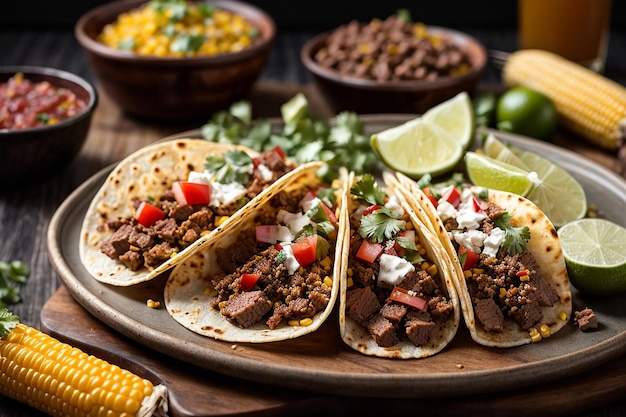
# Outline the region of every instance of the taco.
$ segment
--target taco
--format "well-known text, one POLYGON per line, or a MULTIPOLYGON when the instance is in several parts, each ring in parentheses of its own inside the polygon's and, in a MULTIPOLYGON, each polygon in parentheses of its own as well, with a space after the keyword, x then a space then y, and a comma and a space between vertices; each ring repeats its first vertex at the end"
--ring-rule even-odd
POLYGON ((465 321, 473 339, 482 345, 494 347, 512 347, 539 341, 554 334, 564 327, 571 316, 572 302, 568 275, 557 231, 545 214, 532 202, 518 195, 469 185, 444 184, 437 188, 428 183, 422 186, 401 174, 397 174, 418 215, 426 222, 430 222, 431 228, 440 238, 454 264, 455 275, 465 321))
POLYGON ((385 180, 386 188, 380 188, 370 174, 357 178, 351 175, 349 181, 351 185, 345 213, 349 226, 346 231, 342 262, 347 275, 341 289, 339 315, 341 336, 346 344, 364 354, 373 356, 405 359, 431 357, 446 347, 456 334, 460 320, 460 305, 450 270, 451 263, 438 239, 415 215, 403 195, 397 192, 396 185, 385 180))
POLYGON ((240 221, 220 233, 219 239, 214 239, 172 270, 165 286, 164 299, 167 310, 175 320, 193 332, 224 341, 257 343, 278 341, 298 337, 315 331, 330 314, 337 298, 341 265, 337 260, 337 252, 341 245, 345 226, 340 214, 346 198, 343 181, 336 181, 330 186, 324 184, 316 174, 323 163, 311 162, 300 167, 287 175, 280 187, 272 187, 264 197, 246 209, 240 221))
POLYGON ((241 209, 287 173, 297 168, 278 147, 261 154, 245 147, 218 143, 197 139, 178 139, 158 143, 141 149, 122 160, 111 172, 93 198, 87 210, 81 227, 80 258, 88 272, 99 281, 116 286, 127 286, 150 280, 179 262, 211 238, 213 234, 240 215, 241 209))

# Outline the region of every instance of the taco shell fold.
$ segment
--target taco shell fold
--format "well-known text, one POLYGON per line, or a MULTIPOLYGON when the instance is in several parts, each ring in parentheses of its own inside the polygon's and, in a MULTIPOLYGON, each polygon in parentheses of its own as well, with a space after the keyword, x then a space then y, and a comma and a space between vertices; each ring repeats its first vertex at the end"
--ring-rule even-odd
MULTIPOLYGON (((558 295, 558 300, 551 306, 542 307, 543 323, 549 327, 548 335, 553 335, 565 326, 572 313, 572 296, 570 290, 568 275, 560 242, 556 229, 544 213, 531 201, 518 195, 502 191, 488 190, 488 201, 508 212, 511 217, 511 222, 520 227, 527 226, 530 231, 530 238, 526 249, 531 252, 537 264, 539 274, 545 278, 558 295)), ((511 318, 505 318, 503 331, 499 332, 488 331, 478 322, 458 255, 450 237, 436 209, 414 180, 397 172, 396 176, 413 208, 417 216, 425 223, 430 225, 430 229, 438 236, 453 263, 455 281, 461 302, 464 319, 473 339, 481 345, 506 348, 532 343, 530 331, 521 329, 511 318)), ((476 193, 483 188, 472 186, 476 193)))
POLYGON ((426 256, 436 264, 439 272, 435 276, 439 287, 452 307, 452 311, 446 320, 437 324, 432 336, 427 343, 417 346, 406 337, 401 337, 398 343, 389 347, 380 346, 366 328, 351 317, 348 312, 347 297, 350 290, 348 280, 348 269, 354 266, 349 264, 350 255, 351 235, 359 232, 350 228, 350 217, 361 203, 351 195, 350 188, 360 179, 350 172, 346 177, 349 184, 347 188, 348 202, 345 208, 344 220, 346 225, 342 257, 344 271, 340 296, 339 315, 341 336, 344 342, 353 349, 367 355, 380 357, 401 359, 422 358, 432 356, 444 349, 455 336, 460 322, 460 305, 451 270, 452 265, 439 240, 414 213, 404 194, 399 192, 399 182, 385 172, 384 178, 386 195, 395 196, 403 210, 409 217, 420 243, 426 250, 426 256))
POLYGON ((337 218, 335 242, 330 249, 332 263, 329 275, 333 282, 328 303, 323 311, 318 311, 308 325, 289 325, 285 320, 275 328, 270 329, 263 319, 248 327, 241 327, 226 319, 219 310, 211 307, 211 302, 217 295, 211 279, 220 274, 224 274, 218 263, 219 252, 237 244, 243 233, 253 233, 259 218, 275 218, 276 212, 272 199, 281 193, 289 194, 303 188, 315 188, 322 185, 316 173, 323 164, 316 162, 312 162, 301 166, 281 179, 278 184, 267 190, 262 197, 246 207, 237 220, 232 222, 220 232, 219 238, 209 241, 182 262, 174 267, 165 286, 164 299, 168 312, 179 323, 191 331, 210 338, 231 342, 264 343, 291 339, 311 333, 318 329, 330 315, 338 297, 340 276, 342 268, 338 254, 343 243, 342 238, 345 234, 345 225, 341 214, 346 200, 343 182, 336 192, 337 198, 336 207, 337 218))

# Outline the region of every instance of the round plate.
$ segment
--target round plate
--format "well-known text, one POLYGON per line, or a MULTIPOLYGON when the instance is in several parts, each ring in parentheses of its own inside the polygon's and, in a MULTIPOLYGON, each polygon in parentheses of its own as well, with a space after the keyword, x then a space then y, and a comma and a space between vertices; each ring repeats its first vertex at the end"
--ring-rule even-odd
MULTIPOLYGON (((52 264, 70 293, 90 313, 122 334, 147 347, 203 368, 244 379, 288 388, 332 394, 389 398, 414 398, 432 396, 458 396, 520 388, 570 376, 606 362, 626 351, 626 304, 623 297, 593 298, 573 290, 574 312, 587 307, 594 309, 600 323, 598 329, 588 333, 578 330, 571 319, 564 329, 540 343, 505 349, 489 348, 475 344, 462 324, 453 341, 439 354, 425 359, 395 360, 365 356, 347 347, 340 338, 337 315, 332 315, 317 332, 289 341, 263 344, 233 344, 210 339, 191 332, 174 321, 165 309, 152 309, 145 306, 148 299, 163 301, 164 275, 149 282, 130 287, 115 287, 102 284, 91 277, 81 263, 78 249, 81 223, 90 201, 113 167, 109 167, 95 175, 74 191, 57 210, 51 221, 48 232, 48 249, 52 264)), ((574 153, 543 142, 498 132, 492 133, 520 148, 531 149, 552 160, 572 173, 585 189, 589 203, 595 204, 607 219, 626 226, 622 210, 626 205, 626 181, 612 172, 574 153)), ((362 115, 367 134, 397 125, 407 119, 407 115, 362 115)), ((200 130, 180 133, 174 137, 200 137, 200 130)))

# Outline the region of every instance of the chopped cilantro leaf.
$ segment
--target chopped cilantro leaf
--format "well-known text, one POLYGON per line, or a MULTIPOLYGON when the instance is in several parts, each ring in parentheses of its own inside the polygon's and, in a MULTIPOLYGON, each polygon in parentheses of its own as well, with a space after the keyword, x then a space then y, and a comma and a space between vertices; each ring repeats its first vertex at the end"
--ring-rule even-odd
POLYGON ((5 308, 0 309, 0 339, 4 339, 15 326, 15 325, 19 323, 19 317, 13 314, 5 308))
POLYGON ((284 263, 286 261, 287 257, 287 255, 284 249, 281 249, 275 258, 275 261, 280 264, 284 263))
POLYGON ((134 48, 135 44, 135 40, 131 38, 128 38, 121 41, 117 44, 117 49, 126 51, 130 51, 134 48))
POLYGON ((8 305, 15 304, 20 301, 20 289, 18 286, 12 285, 12 282, 19 283, 25 283, 28 277, 30 272, 28 267, 20 261, 13 261, 9 263, 0 261, 0 308, 4 308, 8 305))
POLYGON ((385 207, 383 207, 365 216, 361 216, 361 222, 359 228, 359 233, 363 238, 376 243, 381 243, 394 237, 400 230, 405 230, 406 222, 397 218, 399 215, 385 207))
POLYGON ((521 227, 516 227, 511 224, 511 217, 507 212, 504 213, 494 221, 497 226, 505 231, 505 239, 502 246, 506 249, 508 254, 512 256, 523 252, 530 238, 530 231, 527 226, 521 227))
POLYGON ((185 53, 194 52, 198 50, 202 45, 205 42, 206 38, 204 35, 198 35, 180 34, 173 40, 170 46, 170 51, 176 53, 185 53))
POLYGON ((374 178, 371 174, 364 174, 361 179, 352 186, 350 190, 351 193, 361 199, 373 205, 384 205, 384 200, 386 195, 384 190, 378 186, 374 178))
POLYGON ((206 158, 205 171, 213 175, 218 182, 225 184, 236 182, 242 184, 248 183, 249 178, 249 173, 253 165, 252 159, 249 155, 242 151, 230 150, 222 157, 210 156, 206 158))

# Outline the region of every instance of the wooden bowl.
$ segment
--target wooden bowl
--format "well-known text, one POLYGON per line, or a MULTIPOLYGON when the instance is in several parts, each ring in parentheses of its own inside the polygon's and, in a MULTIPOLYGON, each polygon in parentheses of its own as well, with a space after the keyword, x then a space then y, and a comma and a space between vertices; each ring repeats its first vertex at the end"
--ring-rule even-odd
POLYGON ((230 0, 212 0, 208 2, 216 7, 240 14, 258 28, 261 38, 260 42, 239 52, 201 57, 156 57, 144 56, 108 47, 96 40, 105 25, 115 21, 120 14, 136 8, 148 2, 148 0, 127 0, 108 3, 90 10, 78 19, 74 30, 76 38, 84 50, 99 85, 116 104, 130 114, 144 118, 171 121, 207 119, 213 112, 226 108, 232 103, 246 97, 257 80, 265 64, 275 37, 276 30, 274 20, 263 11, 249 4, 230 0))
POLYGON ((331 32, 326 32, 318 35, 306 42, 301 51, 301 60, 311 76, 314 83, 335 114, 345 110, 361 113, 422 113, 431 107, 444 101, 463 91, 473 93, 487 64, 487 54, 484 46, 471 36, 455 30, 428 25, 427 32, 449 37, 467 53, 471 66, 469 71, 460 75, 440 77, 434 80, 379 81, 342 75, 317 63, 314 58, 317 51, 324 47, 331 32))
POLYGON ((66 88, 75 93, 77 97, 86 103, 86 108, 77 115, 57 123, 39 127, 14 129, 0 129, 0 187, 6 188, 39 182, 49 178, 66 166, 76 157, 85 142, 91 123, 92 116, 98 102, 98 96, 94 87, 85 80, 74 74, 54 68, 27 66, 0 67, 0 82, 5 83, 17 73, 24 73, 24 78, 34 83, 47 81, 57 88, 66 88))

